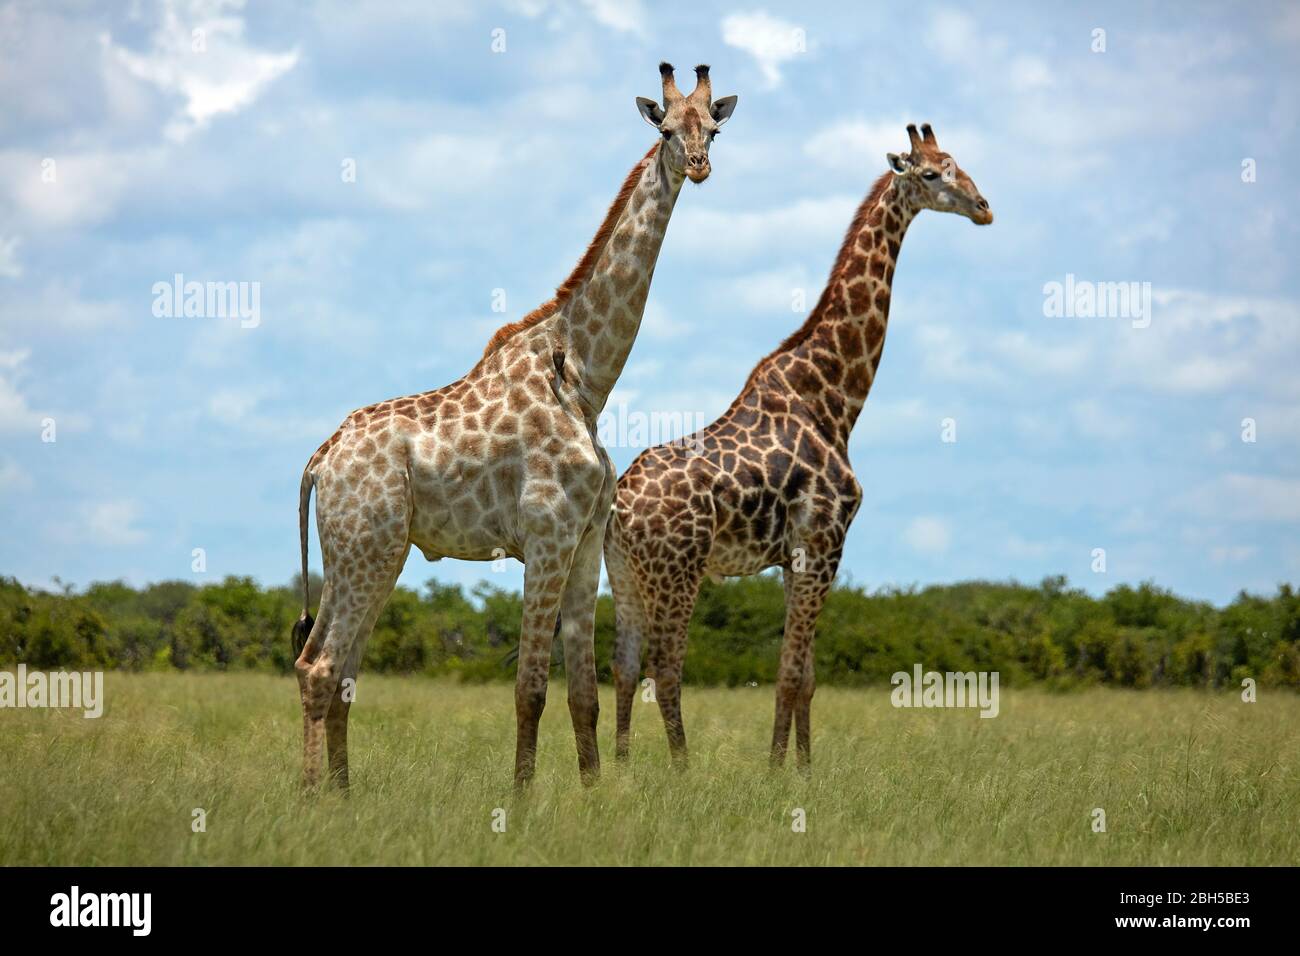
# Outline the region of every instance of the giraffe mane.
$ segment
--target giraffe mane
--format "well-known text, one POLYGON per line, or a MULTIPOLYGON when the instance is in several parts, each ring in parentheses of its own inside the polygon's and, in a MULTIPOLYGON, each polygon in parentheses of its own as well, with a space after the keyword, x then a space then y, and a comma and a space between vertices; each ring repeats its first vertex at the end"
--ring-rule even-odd
POLYGON ((821 296, 802 325, 782 341, 775 349, 756 364, 741 391, 742 396, 771 359, 802 344, 809 338, 829 309, 833 307, 833 298, 837 284, 836 280, 847 267, 854 256, 853 248, 859 233, 868 226, 877 224, 881 215, 876 206, 893 181, 893 173, 887 171, 878 178, 865 198, 859 206, 849 226, 821 296))
POLYGON ((597 232, 572 272, 557 289, 555 296, 516 322, 509 323, 498 329, 489 341, 483 353, 484 358, 496 351, 513 336, 553 315, 577 291, 593 272, 597 262, 641 177, 646 162, 656 154, 660 145, 657 141, 628 174, 597 232))

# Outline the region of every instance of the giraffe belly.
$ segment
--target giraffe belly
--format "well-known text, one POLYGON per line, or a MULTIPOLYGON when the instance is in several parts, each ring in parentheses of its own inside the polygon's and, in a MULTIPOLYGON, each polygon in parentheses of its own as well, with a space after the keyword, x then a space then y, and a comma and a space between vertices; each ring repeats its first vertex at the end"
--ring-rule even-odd
POLYGON ((431 461, 415 458, 410 471, 412 511, 409 535, 411 542, 431 561, 446 557, 468 560, 491 561, 522 555, 515 531, 517 523, 517 503, 508 492, 510 481, 502 468, 492 468, 489 463, 460 460, 447 468, 438 469, 431 461))
POLYGON ((753 541, 721 536, 715 541, 705 568, 706 575, 715 580, 725 577, 735 577, 752 575, 783 563, 784 559, 781 548, 753 541))

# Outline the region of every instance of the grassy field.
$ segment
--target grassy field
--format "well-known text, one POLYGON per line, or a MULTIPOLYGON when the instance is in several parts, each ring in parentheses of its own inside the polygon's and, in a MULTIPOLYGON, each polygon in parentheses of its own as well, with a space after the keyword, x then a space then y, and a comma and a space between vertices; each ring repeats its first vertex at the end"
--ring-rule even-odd
POLYGON ((72 712, 0 710, 0 864, 1102 864, 1298 864, 1300 854, 1300 696, 1264 691, 1258 704, 1243 704, 1236 693, 1094 690, 1062 695, 1027 690, 1003 692, 1000 717, 981 720, 974 711, 895 710, 887 690, 819 690, 814 706, 814 775, 766 771, 772 704, 771 688, 687 689, 684 698, 693 763, 683 775, 671 771, 656 707, 637 703, 632 761, 621 767, 612 758, 613 701, 606 688, 601 721, 604 777, 592 790, 580 787, 562 683, 552 683, 534 787, 517 798, 510 788, 513 753, 512 687, 362 675, 352 721, 352 795, 298 793, 301 722, 294 679, 260 675, 107 675, 105 716, 93 721, 72 712), (206 809, 207 832, 191 832, 192 809, 206 809), (1092 810, 1106 812, 1107 833, 1092 832, 1092 810), (791 831, 796 807, 806 812, 806 832, 791 831), (493 813, 504 809, 506 832, 493 832, 493 813))

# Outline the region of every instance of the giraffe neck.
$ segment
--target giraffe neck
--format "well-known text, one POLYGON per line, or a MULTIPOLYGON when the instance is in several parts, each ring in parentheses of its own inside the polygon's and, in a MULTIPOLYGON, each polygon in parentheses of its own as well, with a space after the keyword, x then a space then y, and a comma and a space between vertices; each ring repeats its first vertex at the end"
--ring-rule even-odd
MULTIPOLYGON (((888 173, 878 181, 855 215, 821 298, 802 327, 765 361, 781 378, 774 383, 787 395, 796 394, 830 439, 843 449, 869 392, 883 351, 895 265, 906 230, 921 207, 910 186, 888 173)), ((759 366, 753 380, 761 385, 774 382, 759 366)))
POLYGON ((639 330, 654 269, 672 211, 685 178, 671 169, 657 148, 643 160, 641 174, 589 273, 582 279, 561 307, 556 325, 557 335, 565 354, 565 378, 574 375, 584 399, 594 414, 600 414, 623 368, 639 330))

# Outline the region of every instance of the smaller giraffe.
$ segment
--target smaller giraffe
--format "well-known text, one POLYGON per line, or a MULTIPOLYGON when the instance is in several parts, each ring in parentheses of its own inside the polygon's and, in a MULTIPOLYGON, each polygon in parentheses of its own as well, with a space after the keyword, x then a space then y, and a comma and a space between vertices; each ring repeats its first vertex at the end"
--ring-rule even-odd
POLYGON ((628 756, 632 705, 640 666, 642 639, 648 640, 648 665, 675 764, 685 764, 686 742, 680 707, 680 686, 688 629, 702 579, 750 575, 777 565, 783 569, 787 613, 778 676, 771 762, 783 764, 793 715, 797 722, 798 763, 810 765, 810 703, 814 692, 813 647, 815 625, 838 568, 847 531, 863 496, 847 455, 850 432, 868 396, 883 350, 893 275, 902 240, 912 220, 922 208, 957 213, 980 225, 993 222, 989 206, 968 177, 939 146, 929 125, 907 127, 912 149, 906 155, 888 154, 889 170, 875 183, 851 223, 824 292, 802 327, 757 364, 736 400, 718 420, 686 439, 646 449, 620 478, 605 540, 605 559, 615 603, 617 636, 613 662, 617 707, 616 757, 628 756))

